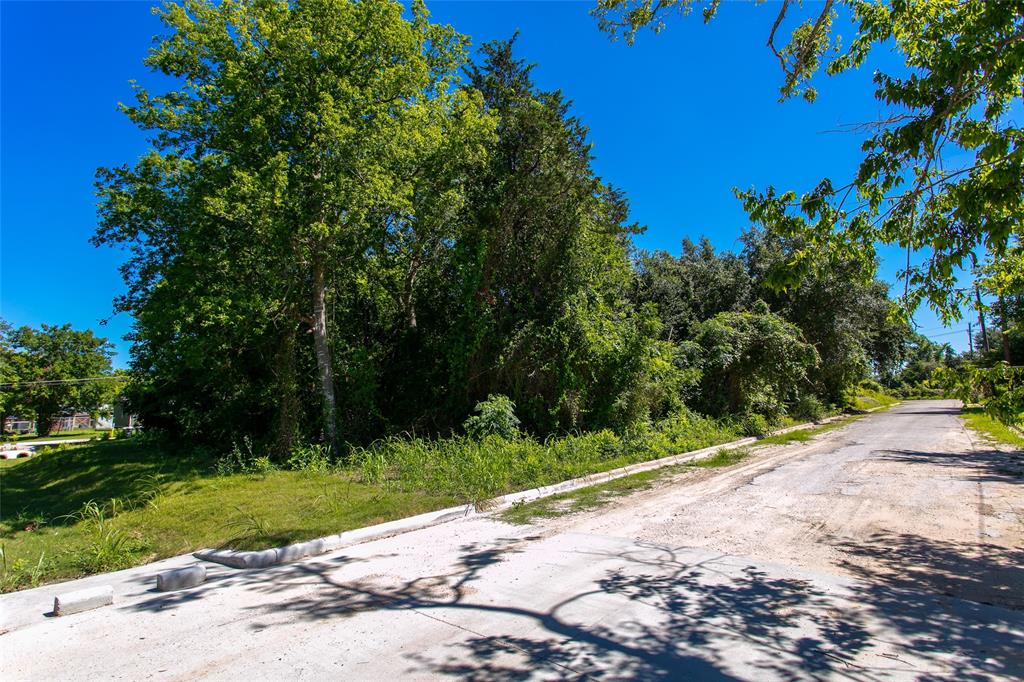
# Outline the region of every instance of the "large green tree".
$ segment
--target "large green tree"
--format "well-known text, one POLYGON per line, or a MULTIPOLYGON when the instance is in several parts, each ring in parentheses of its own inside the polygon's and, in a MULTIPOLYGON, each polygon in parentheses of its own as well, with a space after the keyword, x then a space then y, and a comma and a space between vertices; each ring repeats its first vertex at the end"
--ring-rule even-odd
POLYGON ((701 392, 696 398, 696 404, 703 412, 716 416, 753 413, 765 415, 774 420, 785 414, 789 406, 811 389, 808 375, 819 363, 819 357, 813 346, 806 342, 799 328, 769 311, 766 303, 758 302, 750 312, 723 312, 697 325, 688 345, 695 351, 694 363, 702 370, 701 392))
POLYGON ((465 228, 455 253, 454 276, 460 287, 453 342, 449 344, 453 394, 464 410, 493 392, 511 395, 527 427, 539 432, 598 426, 622 426, 660 408, 668 396, 657 387, 672 374, 671 350, 650 338, 657 322, 649 310, 632 308, 626 298, 633 278, 626 241, 638 228, 628 222, 628 207, 624 197, 594 174, 586 126, 569 112, 569 104, 558 91, 541 91, 532 81, 530 65, 515 57, 512 40, 485 44, 481 62, 468 70, 468 83, 483 95, 485 106, 498 122, 498 136, 487 167, 470 186, 465 228))
POLYGON ((449 28, 430 23, 422 2, 413 2, 409 19, 402 4, 388 0, 186 0, 167 4, 158 12, 168 30, 144 60, 147 66, 172 78, 177 87, 157 96, 137 86, 135 104, 122 107, 129 119, 151 134, 152 150, 135 165, 99 171, 100 223, 95 242, 130 244, 134 255, 123 270, 130 289, 118 306, 135 314, 140 383, 135 402, 154 404, 169 381, 181 388, 168 393, 182 405, 154 406, 154 412, 172 415, 187 428, 199 432, 211 424, 204 407, 223 414, 222 405, 233 406, 234 425, 276 420, 286 443, 301 413, 305 348, 311 345, 321 408, 320 425, 326 441, 337 447, 337 350, 332 338, 332 293, 364 278, 371 261, 395 246, 409 253, 405 308, 414 322, 415 271, 424 251, 444 237, 442 205, 457 199, 460 185, 449 159, 474 155, 491 127, 471 91, 453 88, 464 56, 464 39, 449 28), (185 410, 197 420, 194 428, 180 417, 185 410))
POLYGON ((755 300, 753 283, 742 258, 729 252, 716 253, 710 241, 704 237, 698 245, 687 238, 682 241, 681 255, 677 257, 663 251, 642 255, 638 260, 634 299, 639 303, 653 303, 657 306, 663 325, 663 335, 667 340, 678 341, 687 339, 695 325, 721 312, 737 312, 747 309, 755 300))

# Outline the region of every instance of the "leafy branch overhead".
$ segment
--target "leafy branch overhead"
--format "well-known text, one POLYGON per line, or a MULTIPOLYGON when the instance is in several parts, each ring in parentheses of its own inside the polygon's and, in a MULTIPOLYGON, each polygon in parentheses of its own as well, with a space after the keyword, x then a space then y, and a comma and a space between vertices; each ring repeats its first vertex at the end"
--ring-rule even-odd
MULTIPOLYGON (((803 4, 784 0, 766 29, 768 48, 779 61, 783 74, 782 99, 800 95, 812 102, 817 93, 811 84, 820 71, 832 76, 867 64, 872 51, 893 49, 905 62, 898 75, 874 72, 875 97, 885 114, 856 128, 866 133, 861 164, 849 182, 837 184, 826 178, 806 194, 769 188, 736 191, 753 220, 782 236, 803 238, 807 246, 774 274, 777 286, 785 287, 813 265, 806 256, 819 248, 834 254, 826 263, 855 258, 868 267, 876 244, 897 245, 907 250, 903 304, 910 311, 925 302, 948 319, 957 319, 970 298, 971 288, 962 286, 961 276, 986 262, 998 263, 1021 242, 1024 203, 1024 133, 1019 125, 1019 107, 1024 100, 1024 5, 1018 2, 959 2, 951 0, 913 0, 884 2, 847 0, 808 3, 805 17, 803 4), (854 35, 844 48, 839 27, 848 25, 854 35), (789 42, 780 48, 778 35, 790 30, 789 42), (920 264, 910 258, 911 253, 921 254, 920 264)), ((717 0, 703 4, 689 0, 599 0, 593 12, 603 30, 632 42, 643 27, 661 31, 672 14, 687 14, 702 4, 705 22, 712 19, 720 7, 717 0)))

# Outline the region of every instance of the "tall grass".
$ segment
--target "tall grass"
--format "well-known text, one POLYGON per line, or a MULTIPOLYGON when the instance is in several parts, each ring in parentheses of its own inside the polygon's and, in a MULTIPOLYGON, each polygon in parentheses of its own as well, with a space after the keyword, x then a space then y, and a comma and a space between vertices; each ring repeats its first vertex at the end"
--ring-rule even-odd
POLYGON ((689 412, 683 412, 654 425, 644 425, 621 435, 605 430, 538 441, 528 437, 515 439, 493 436, 477 439, 458 437, 436 440, 389 438, 350 452, 350 460, 359 470, 364 481, 394 491, 418 491, 441 495, 451 495, 468 502, 478 502, 504 493, 553 483, 635 462, 650 460, 727 441, 738 436, 734 428, 689 412))

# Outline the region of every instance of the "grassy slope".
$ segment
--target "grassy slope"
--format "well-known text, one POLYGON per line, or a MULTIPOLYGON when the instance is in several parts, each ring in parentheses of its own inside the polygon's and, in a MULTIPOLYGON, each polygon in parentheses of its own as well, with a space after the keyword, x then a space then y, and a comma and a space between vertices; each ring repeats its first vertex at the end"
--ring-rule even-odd
MULTIPOLYGON (((448 442, 432 446, 411 442, 384 445, 388 463, 374 479, 354 470, 315 472, 273 471, 263 474, 213 475, 210 461, 175 452, 165 452, 139 440, 97 441, 77 446, 63 446, 28 459, 4 461, 0 467, 0 540, 4 551, 0 587, 5 590, 129 566, 210 546, 261 548, 317 537, 448 506, 452 504, 546 484, 734 439, 736 433, 699 420, 667 429, 631 445, 609 434, 588 434, 543 445, 530 442, 448 442)), ((608 484, 610 490, 626 491, 660 474, 608 484)), ((698 466, 716 466, 731 462, 729 454, 701 461, 698 466)), ((813 430, 786 436, 780 442, 806 439, 813 430)))
POLYGON ((9 442, 30 444, 37 441, 45 441, 71 439, 93 438, 105 436, 110 433, 109 429, 80 429, 76 430, 56 432, 46 436, 34 436, 18 437, 9 442))
POLYGON ((265 547, 326 535, 448 506, 455 502, 451 496, 390 492, 360 483, 349 473, 270 472, 264 475, 239 474, 217 477, 203 470, 204 462, 170 454, 128 440, 92 443, 19 461, 17 466, 0 469, 0 534, 4 552, 3 589, 124 567, 208 546, 265 547), (73 517, 90 501, 106 502, 107 512, 102 519, 73 517), (118 500, 116 517, 109 514, 111 498, 118 500), (42 556, 42 570, 36 570, 42 556))
POLYGON ((0 589, 7 590, 129 566, 209 546, 262 548, 299 541, 562 480, 731 440, 736 433, 704 418, 686 418, 628 442, 606 431, 538 443, 528 439, 514 441, 455 439, 433 442, 395 440, 361 453, 363 467, 322 471, 271 471, 260 474, 214 475, 209 459, 198 459, 181 452, 164 452, 149 442, 133 439, 65 445, 0 468, 0 541, 3 545, 3 561, 0 565, 0 589))
POLYGON ((887 407, 899 402, 899 398, 877 391, 863 387, 859 387, 854 400, 854 407, 859 410, 866 410, 878 407, 887 407))
POLYGON ((975 407, 962 409, 962 416, 968 426, 985 437, 1000 443, 1012 445, 1017 447, 1024 448, 1024 437, 1007 426, 984 412, 982 408, 975 407))

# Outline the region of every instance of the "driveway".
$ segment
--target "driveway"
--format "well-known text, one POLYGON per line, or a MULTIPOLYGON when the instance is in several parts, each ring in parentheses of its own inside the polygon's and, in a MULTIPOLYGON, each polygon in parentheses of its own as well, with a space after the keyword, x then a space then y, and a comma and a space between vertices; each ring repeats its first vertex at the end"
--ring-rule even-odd
POLYGON ((114 606, 60 619, 40 616, 55 586, 3 597, 0 608, 26 611, 0 639, 0 669, 5 679, 432 679, 450 677, 465 679, 1019 679, 1024 676, 1024 483, 1017 456, 988 447, 964 429, 952 401, 918 401, 869 416, 803 444, 763 448, 733 468, 683 473, 597 511, 515 526, 490 517, 473 517, 264 571, 219 570, 203 587, 168 595, 148 591, 153 573, 137 569, 116 578, 134 585, 114 606))

